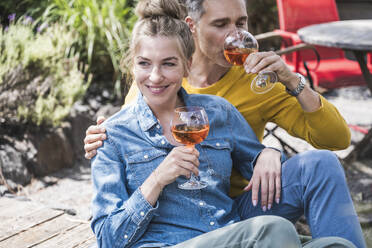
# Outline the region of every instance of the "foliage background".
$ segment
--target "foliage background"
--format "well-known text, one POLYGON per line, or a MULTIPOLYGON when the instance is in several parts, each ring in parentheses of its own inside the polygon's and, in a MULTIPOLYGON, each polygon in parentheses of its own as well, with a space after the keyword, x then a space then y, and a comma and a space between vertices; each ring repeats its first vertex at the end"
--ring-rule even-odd
POLYGON ((33 33, 33 27, 28 18, 20 18, 17 23, 13 23, 8 27, 6 31, 0 30, 0 88, 2 92, 0 96, 0 109, 2 114, 2 118, 6 118, 7 123, 12 122, 30 122, 39 125, 43 124, 47 125, 56 126, 68 115, 71 108, 75 101, 84 95, 89 85, 90 81, 89 75, 85 74, 85 68, 83 64, 79 64, 79 59, 78 55, 71 51, 72 44, 77 40, 77 33, 67 30, 65 25, 54 24, 47 28, 42 32, 33 33), (18 118, 15 116, 14 111, 18 111, 18 118))
MULTIPOLYGON (((122 101, 125 91, 125 81, 119 69, 119 62, 123 53, 127 48, 129 35, 135 20, 132 10, 135 3, 129 0, 16 0, 0 1, 0 12, 1 26, 0 47, 1 51, 0 58, 0 84, 9 80, 9 76, 21 67, 22 74, 33 75, 27 79, 29 84, 39 76, 45 79, 52 77, 54 81, 49 89, 43 93, 37 90, 37 95, 32 93, 34 100, 30 103, 22 100, 13 102, 18 111, 18 121, 36 125, 58 126, 63 119, 67 116, 74 102, 80 100, 87 101, 106 90, 109 92, 108 101, 122 101), (61 33, 51 31, 57 27, 64 27, 57 30, 61 33)), ((19 83, 17 85, 7 84, 8 95, 24 90, 18 89, 19 83)), ((9 112, 5 113, 0 109, 0 119, 5 122, 9 112)))
MULTIPOLYGON (((59 117, 48 120, 48 116, 52 116, 53 108, 60 109, 62 102, 74 102, 79 100, 88 101, 104 91, 109 92, 107 101, 122 104, 129 82, 127 82, 128 74, 120 72, 119 66, 122 55, 127 50, 130 33, 136 19, 133 10, 137 0, 1 0, 0 5, 0 19, 4 37, 11 33, 5 31, 9 26, 31 17, 33 21, 27 32, 33 32, 36 40, 39 32, 57 25, 62 26, 65 33, 74 34, 74 38, 65 49, 65 58, 75 57, 76 66, 80 65, 80 72, 84 74, 85 84, 81 84, 79 80, 72 82, 70 86, 75 85, 76 92, 66 90, 64 94, 50 94, 48 102, 56 105, 48 111, 45 103, 43 108, 37 107, 32 110, 19 106, 19 116, 37 125, 44 123, 58 125, 63 118, 67 116, 72 104, 64 107, 63 114, 58 114, 59 117), (15 20, 10 21, 8 16, 15 13, 15 20), (88 75, 92 75, 88 85, 88 75)), ((249 17, 249 29, 254 34, 270 31, 277 27, 276 0, 247 0, 247 9, 249 17)), ((24 57, 13 58, 13 66, 23 64, 25 68, 37 68, 39 61, 30 61, 26 66, 24 57)), ((260 49, 273 50, 277 43, 262 44, 260 49)), ((63 58, 54 61, 54 68, 63 68, 63 58)), ((45 57, 38 60, 45 60, 44 64, 50 64, 50 57, 45 57)), ((18 35, 18 41, 22 38, 22 30, 12 35, 18 35)), ((45 69, 42 73, 47 78, 46 71, 52 74, 53 70, 45 69)), ((40 104, 40 97, 36 97, 34 105, 40 104)), ((58 84, 53 85, 51 92, 55 92, 58 84)), ((25 39, 25 43, 19 45, 24 48, 29 39, 25 39)), ((33 49, 43 49, 39 47, 33 49)))

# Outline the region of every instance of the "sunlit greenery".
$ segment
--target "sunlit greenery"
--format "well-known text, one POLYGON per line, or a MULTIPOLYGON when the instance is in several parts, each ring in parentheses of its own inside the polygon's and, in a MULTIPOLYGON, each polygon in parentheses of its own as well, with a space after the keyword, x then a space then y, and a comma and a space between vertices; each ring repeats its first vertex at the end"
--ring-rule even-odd
POLYGON ((51 0, 51 4, 46 10, 43 16, 42 20, 48 23, 52 23, 56 21, 66 23, 68 27, 79 33, 79 39, 76 48, 82 58, 89 66, 89 70, 97 76, 103 73, 112 73, 112 79, 116 84, 116 93, 120 93, 119 81, 120 77, 119 63, 122 56, 128 47, 128 41, 135 19, 133 12, 133 1, 127 0, 51 0))
MULTIPOLYGON (((125 93, 121 87, 121 73, 119 69, 119 61, 128 48, 128 42, 132 28, 136 19, 133 10, 137 0, 5 0, 0 2, 0 11, 2 27, 1 37, 0 72, 0 81, 7 72, 9 72, 20 65, 31 73, 35 79, 39 72, 42 79, 53 76, 55 84, 47 93, 40 91, 39 95, 35 96, 35 106, 19 106, 19 116, 38 124, 45 123, 56 125, 67 115, 74 101, 85 94, 90 81, 101 89, 107 89, 121 98, 120 94, 125 93), (24 24, 28 15, 32 23, 24 24), (92 80, 87 79, 88 72, 92 76, 92 80), (13 14, 14 20, 8 18, 13 14)), ((254 34, 271 30, 275 27, 277 17, 275 0, 261 0, 248 1, 248 6, 250 29, 254 34)))
POLYGON ((12 1, 2 1, 0 5, 1 9, 0 64, 0 85, 5 76, 21 66, 28 76, 28 84, 33 84, 35 80, 41 83, 52 77, 53 84, 51 88, 46 90, 39 84, 36 94, 29 97, 34 98, 32 106, 25 106, 19 103, 18 112, 20 119, 37 124, 58 125, 68 114, 74 102, 84 96, 90 83, 103 82, 100 88, 107 88, 118 96, 123 92, 120 86, 120 73, 119 65, 122 55, 127 50, 129 37, 135 20, 133 12, 134 0, 16 0, 12 1))
POLYGON ((25 105, 19 100, 18 113, 20 119, 34 123, 38 125, 44 124, 57 126, 68 114, 74 102, 83 96, 90 83, 90 77, 83 71, 86 69, 83 64, 79 63, 79 54, 75 53, 72 48, 78 39, 77 33, 68 30, 65 25, 53 24, 40 33, 34 32, 34 27, 30 24, 25 25, 21 18, 17 23, 13 23, 6 29, 0 30, 0 85, 6 83, 3 79, 17 67, 21 66, 29 81, 40 82, 37 86, 37 93, 32 105, 25 105), (51 82, 46 85, 39 85, 47 80, 51 82))

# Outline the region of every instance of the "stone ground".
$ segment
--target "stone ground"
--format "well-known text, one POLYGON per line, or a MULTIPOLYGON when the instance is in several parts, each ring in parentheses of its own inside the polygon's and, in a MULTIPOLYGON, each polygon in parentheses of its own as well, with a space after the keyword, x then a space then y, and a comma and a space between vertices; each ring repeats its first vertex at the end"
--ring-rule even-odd
MULTIPOLYGON (((91 194, 90 171, 89 164, 83 162, 71 169, 65 169, 57 173, 43 178, 33 179, 32 183, 21 190, 19 195, 53 208, 63 209, 68 213, 75 214, 73 217, 84 221, 89 221, 91 215, 89 207, 91 194)), ((357 161, 350 165, 345 165, 348 182, 358 214, 360 217, 368 247, 372 247, 372 161, 357 161)), ((355 87, 351 88, 342 89, 325 94, 326 98, 333 102, 349 124, 358 125, 368 129, 372 127, 372 98, 370 93, 366 87, 355 87)), ((300 151, 313 149, 310 145, 298 139, 289 136, 282 130, 276 130, 278 136, 287 141, 294 147, 300 151)), ((274 137, 267 137, 264 141, 265 144, 280 147, 280 145, 274 137)), ((357 142, 363 138, 363 134, 352 130, 352 139, 353 143, 357 142)), ((353 144, 347 150, 335 152, 341 159, 346 157, 349 152, 353 149, 353 144)))

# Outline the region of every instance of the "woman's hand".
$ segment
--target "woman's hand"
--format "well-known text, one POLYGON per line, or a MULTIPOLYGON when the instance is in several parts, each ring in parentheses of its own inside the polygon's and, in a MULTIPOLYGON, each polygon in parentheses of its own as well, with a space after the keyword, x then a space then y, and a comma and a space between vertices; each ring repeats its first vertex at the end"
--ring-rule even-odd
POLYGON ((299 80, 295 73, 292 72, 288 66, 282 59, 281 57, 274 52, 270 51, 271 52, 259 52, 250 54, 245 61, 244 66, 246 73, 258 73, 261 71, 272 71, 276 73, 278 77, 278 81, 282 82, 286 86, 291 89, 297 87, 299 80))
POLYGON ((281 154, 280 152, 270 148, 265 148, 261 153, 258 158, 254 170, 253 175, 248 185, 244 190, 248 191, 252 189, 252 204, 256 207, 258 200, 258 193, 261 185, 261 204, 263 211, 270 210, 274 200, 274 195, 277 203, 279 203, 280 199, 281 191, 281 154))
POLYGON ((188 178, 191 176, 191 172, 198 176, 199 172, 198 168, 199 164, 199 152, 193 147, 180 146, 174 148, 167 156, 162 163, 158 166, 154 172, 157 180, 159 184, 163 187, 173 182, 180 176, 184 176, 188 178))
POLYGON ((84 141, 85 159, 89 159, 93 158, 96 154, 97 153, 97 149, 103 145, 102 141, 106 139, 105 129, 102 127, 100 127, 100 123, 101 124, 106 120, 104 116, 99 116, 97 119, 97 125, 92 125, 87 129, 86 134, 84 141))
POLYGON ((179 146, 181 147, 175 147, 166 157, 163 161, 150 175, 140 187, 142 193, 145 199, 154 207, 161 192, 165 186, 175 181, 181 175, 189 178, 192 172, 196 175, 198 175, 199 158, 199 152, 193 147, 179 146))

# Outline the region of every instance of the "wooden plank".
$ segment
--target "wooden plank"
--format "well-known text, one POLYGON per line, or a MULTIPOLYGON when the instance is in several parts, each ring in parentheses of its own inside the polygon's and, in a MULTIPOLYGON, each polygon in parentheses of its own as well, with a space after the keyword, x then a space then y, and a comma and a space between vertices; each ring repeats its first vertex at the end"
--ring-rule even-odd
POLYGON ((8 207, 14 207, 14 209, 18 209, 18 205, 22 205, 23 207, 19 212, 15 213, 11 216, 0 216, 1 220, 0 227, 0 242, 9 238, 34 226, 50 220, 59 216, 65 212, 58 210, 54 210, 40 206, 33 206, 29 208, 22 202, 15 206, 11 205, 8 207))
POLYGON ((66 215, 62 215, 42 223, 38 225, 32 227, 0 242, 0 248, 8 248, 12 247, 21 248, 27 248, 34 247, 39 244, 48 240, 55 237, 63 232, 65 232, 79 225, 79 223, 74 222, 65 217, 66 215))
POLYGON ((80 247, 78 248, 88 247, 94 243, 95 241, 95 237, 88 223, 83 223, 65 232, 60 233, 59 235, 48 240, 33 247, 36 248, 48 248, 52 247, 65 248, 80 247))
POLYGON ((28 214, 38 209, 42 208, 42 205, 39 204, 31 201, 19 200, 16 198, 0 197, 0 218, 2 221, 13 218, 28 214))
POLYGON ((96 240, 94 236, 92 239, 88 240, 81 244, 79 244, 79 246, 74 247, 76 248, 88 248, 92 247, 92 246, 95 242, 96 240))

